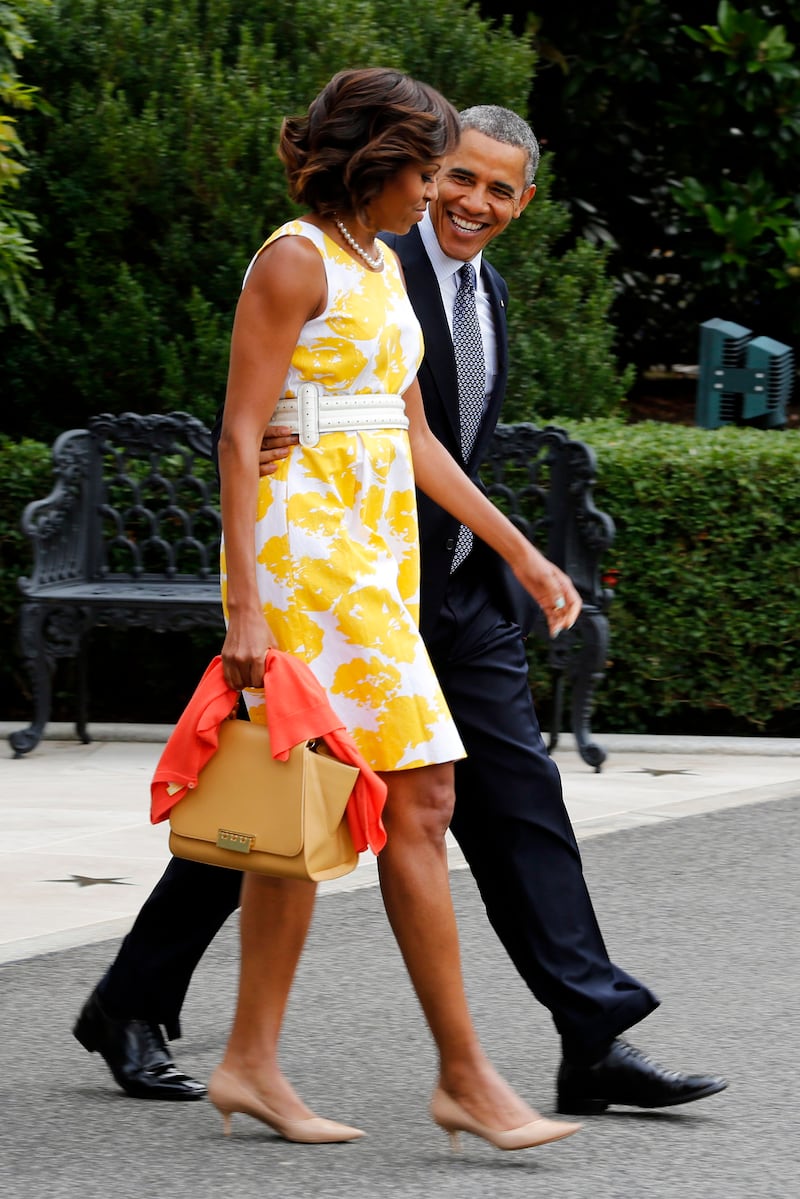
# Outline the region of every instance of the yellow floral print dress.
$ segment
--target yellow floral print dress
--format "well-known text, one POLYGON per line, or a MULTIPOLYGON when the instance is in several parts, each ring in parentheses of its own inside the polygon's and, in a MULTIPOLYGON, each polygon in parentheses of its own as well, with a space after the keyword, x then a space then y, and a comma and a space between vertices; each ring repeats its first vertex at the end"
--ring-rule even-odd
MULTIPOLYGON (((274 475, 261 479, 255 533, 259 589, 265 618, 279 647, 307 661, 367 761, 377 770, 403 769, 458 759, 465 754, 418 630, 419 566, 416 500, 408 434, 402 429, 322 433, 317 447, 295 446, 274 475)), ((317 247, 325 265, 328 293, 326 311, 305 324, 285 382, 284 395, 294 395, 297 384, 314 381, 330 393, 402 394, 413 380, 422 355, 422 333, 406 294, 395 257, 386 247, 383 272, 368 271, 314 225, 298 220, 279 227, 264 245, 282 236, 304 236, 317 247)), ((245 695, 252 720, 264 720, 263 691, 245 695)), ((222 549, 223 602, 225 597, 225 554, 222 549)))

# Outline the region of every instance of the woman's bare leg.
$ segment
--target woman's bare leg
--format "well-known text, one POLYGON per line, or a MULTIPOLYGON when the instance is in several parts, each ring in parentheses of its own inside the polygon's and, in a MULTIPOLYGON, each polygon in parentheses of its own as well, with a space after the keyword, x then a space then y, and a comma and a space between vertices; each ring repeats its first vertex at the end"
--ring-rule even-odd
POLYGON ((389 841, 377 860, 385 908, 439 1052, 441 1086, 479 1121, 494 1129, 510 1129, 534 1120, 537 1115, 502 1079, 483 1053, 467 1006, 461 970, 458 937, 449 884, 445 839, 454 800, 452 766, 444 765, 382 774, 389 791, 384 816, 389 841))
POLYGON ((313 1114, 298 1097, 281 1071, 278 1061, 278 1045, 282 1023, 291 987, 310 925, 316 893, 316 884, 302 880, 282 879, 247 873, 243 884, 241 912, 241 958, 239 988, 233 1024, 221 1067, 260 1095, 270 1107, 288 1119, 307 1119, 313 1114))

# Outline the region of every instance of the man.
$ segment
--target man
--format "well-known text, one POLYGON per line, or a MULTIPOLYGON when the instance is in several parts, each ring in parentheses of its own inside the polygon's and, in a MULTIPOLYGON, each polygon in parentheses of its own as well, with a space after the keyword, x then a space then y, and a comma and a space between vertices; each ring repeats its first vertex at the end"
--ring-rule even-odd
MULTIPOLYGON (((531 698, 521 619, 527 602, 501 561, 436 505, 419 496, 422 568, 421 629, 468 756, 456 766, 456 806, 451 828, 477 881, 492 925, 531 992, 550 1010, 563 1046, 557 1082, 557 1110, 567 1114, 597 1114, 613 1104, 656 1107, 689 1102, 725 1089, 723 1078, 666 1071, 619 1037, 659 1004, 648 989, 609 960, 584 880, 579 853, 562 797, 560 775, 545 749, 531 698)), ((528 124, 506 109, 483 106, 462 113, 463 141, 439 172, 437 196, 423 222, 403 238, 385 237, 402 261, 411 300, 422 325, 427 350, 419 375, 428 420, 436 435, 473 478, 477 473, 500 414, 507 373, 506 284, 483 259, 484 248, 524 211, 534 194, 538 147, 528 124), (479 379, 477 416, 467 437, 464 394, 479 379), (467 262, 475 276, 462 277, 467 262)), ((112 966, 86 1004, 73 1031, 86 1049, 101 1051, 123 1089, 137 1097, 192 1099, 203 1097, 203 1086, 178 1071, 160 1033, 178 1037, 180 1010, 191 975, 204 950, 238 902, 239 874, 173 860, 137 919, 112 966)), ((287 438, 271 442, 262 467, 286 453, 287 438)))

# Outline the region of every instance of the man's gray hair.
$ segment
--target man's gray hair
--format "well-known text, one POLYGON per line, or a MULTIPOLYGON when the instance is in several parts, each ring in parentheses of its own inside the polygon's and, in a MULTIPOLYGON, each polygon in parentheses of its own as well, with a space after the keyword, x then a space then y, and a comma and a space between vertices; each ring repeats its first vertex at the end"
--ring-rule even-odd
POLYGON ((525 184, 527 188, 533 183, 540 158, 539 146, 536 137, 527 122, 513 111, 499 106, 489 105, 478 105, 463 110, 459 113, 462 131, 472 129, 500 142, 521 148, 526 154, 525 184))

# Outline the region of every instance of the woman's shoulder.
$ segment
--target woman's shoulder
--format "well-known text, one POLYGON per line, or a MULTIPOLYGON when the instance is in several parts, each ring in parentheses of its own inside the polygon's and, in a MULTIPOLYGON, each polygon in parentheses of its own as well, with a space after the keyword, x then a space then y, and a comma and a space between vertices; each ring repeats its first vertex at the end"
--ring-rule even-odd
POLYGON ((320 249, 324 249, 326 241, 326 236, 322 229, 308 220, 297 218, 286 222, 273 231, 263 244, 262 249, 276 241, 286 237, 307 239, 320 249))
POLYGON ((324 250, 324 235, 322 230, 306 221, 297 219, 287 222, 275 229, 254 254, 244 276, 243 285, 246 283, 257 263, 265 256, 265 251, 269 250, 267 258, 278 261, 283 267, 287 267, 307 265, 319 260, 324 250))

